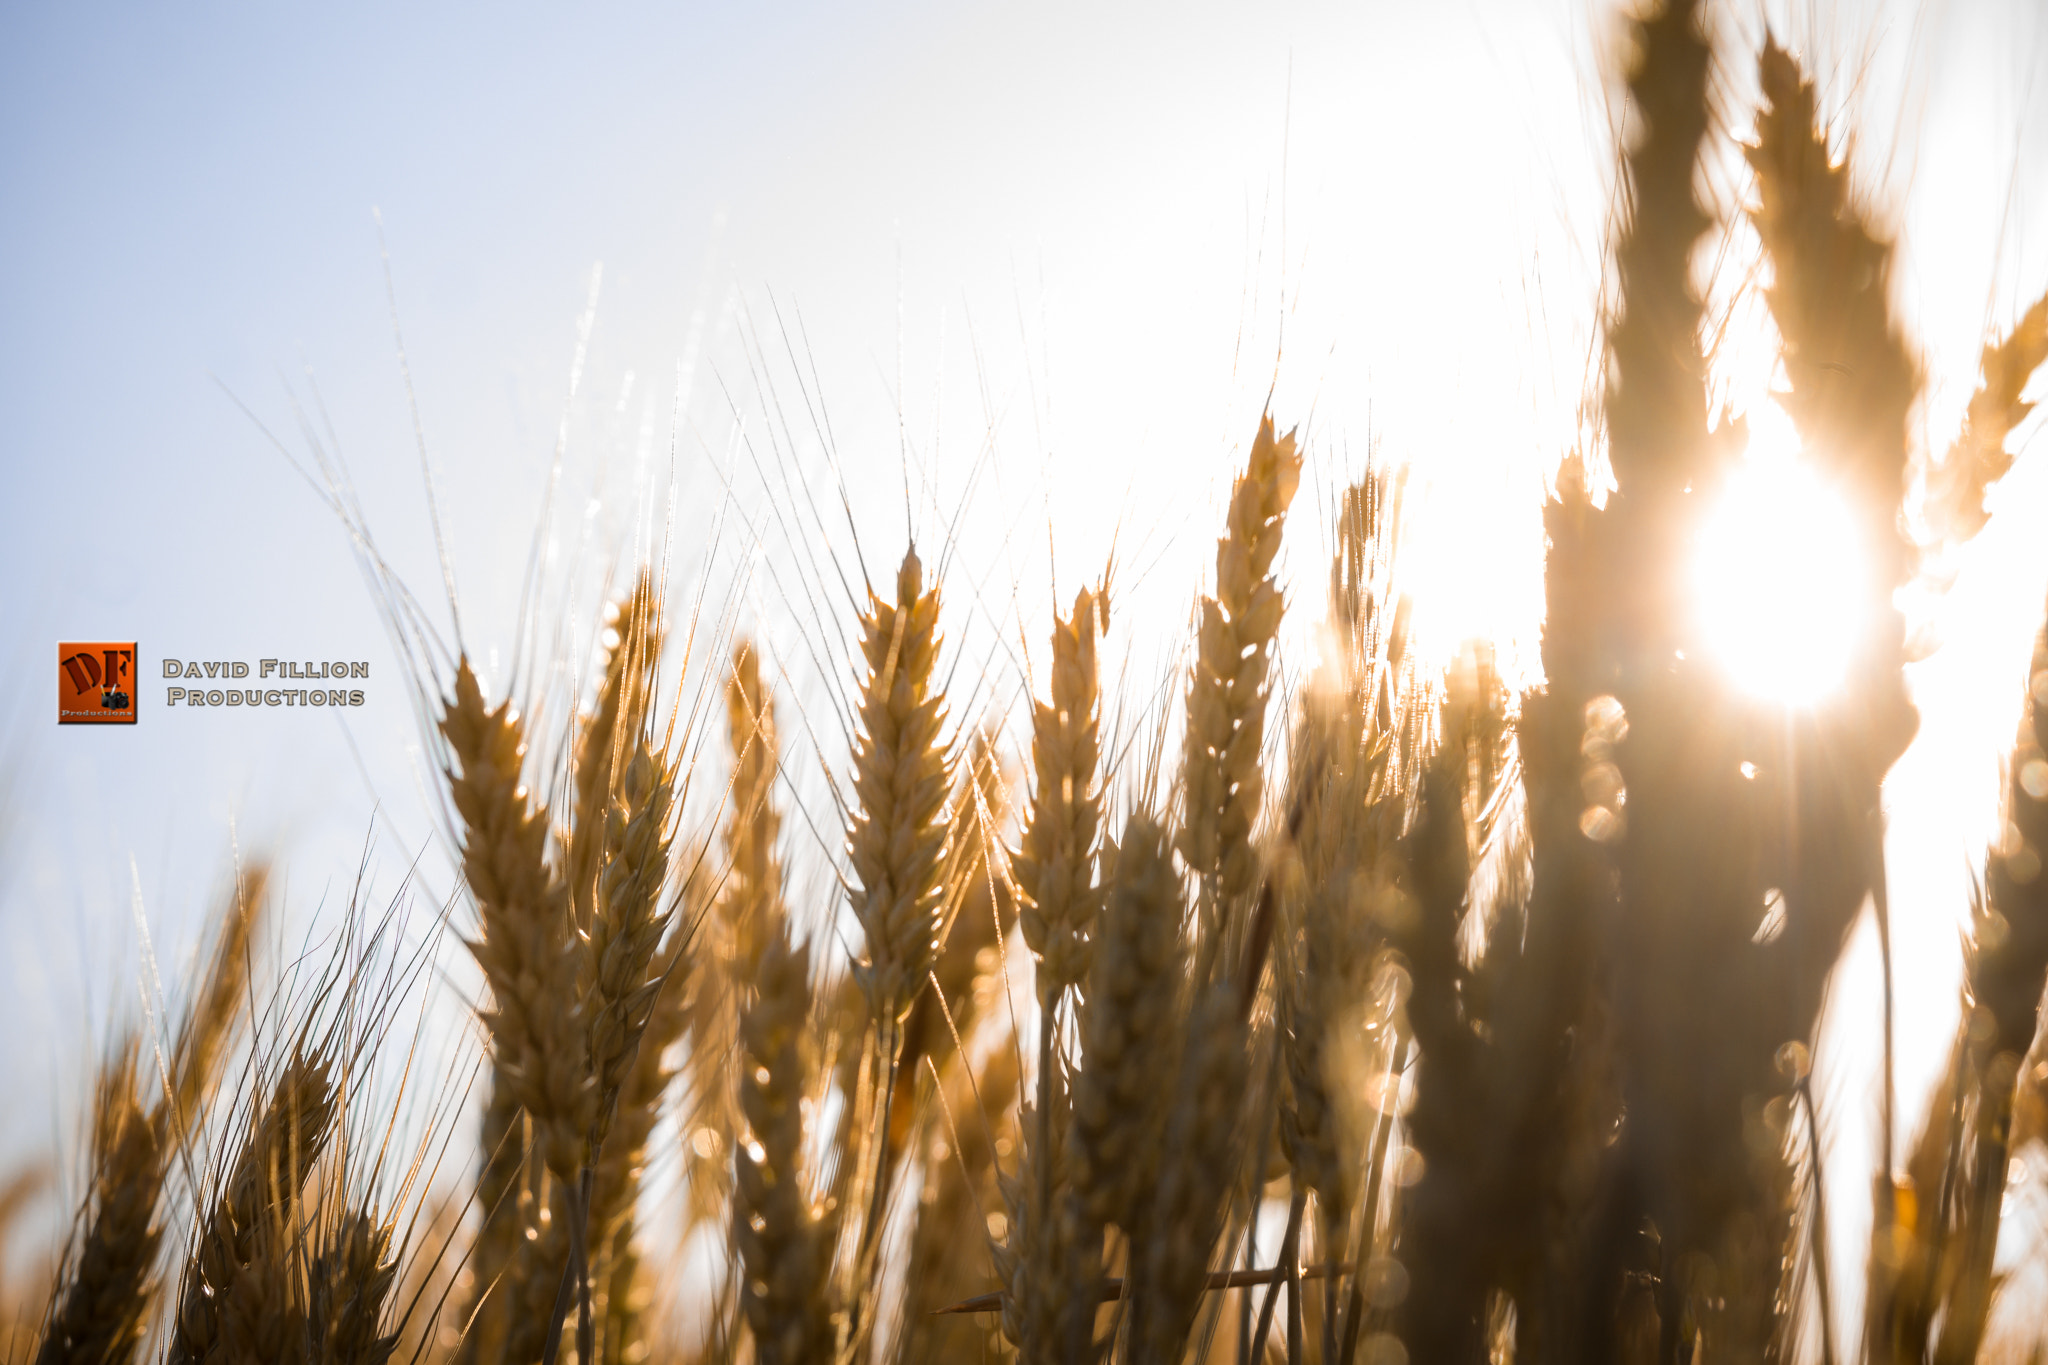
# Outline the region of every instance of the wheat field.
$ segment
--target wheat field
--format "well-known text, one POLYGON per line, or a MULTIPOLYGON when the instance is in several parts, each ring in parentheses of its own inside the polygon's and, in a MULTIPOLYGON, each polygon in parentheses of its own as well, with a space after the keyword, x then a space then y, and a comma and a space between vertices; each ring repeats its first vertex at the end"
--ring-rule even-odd
POLYGON ((1016 640, 965 623, 994 596, 948 524, 859 523, 844 490, 785 489, 801 550, 762 563, 763 527, 734 512, 704 552, 745 572, 687 574, 666 519, 602 565, 594 598, 561 611, 537 536, 516 641, 464 633, 460 578, 519 570, 453 562, 431 471, 424 490, 441 578, 420 580, 314 435, 304 468, 350 545, 396 652, 455 887, 370 895, 362 868, 342 869, 322 932, 287 938, 282 854, 238 850, 190 972, 167 962, 100 1049, 73 1152, 0 1182, 3 1227, 62 1169, 77 1172, 56 1255, 5 1284, 12 1356, 41 1362, 833 1363, 869 1361, 1476 1363, 2041 1360, 2048 1352, 2048 1042, 2048 604, 2012 697, 1995 835, 1973 854, 1964 979, 1934 1086, 1900 1094, 1885 783, 1926 722, 1907 670, 1934 651, 1912 613, 2001 515, 2048 356, 2048 281, 1986 335, 1961 429, 1922 449, 1923 354, 1896 308, 1892 231, 1855 188, 1802 57, 1770 32, 1736 49, 1695 0, 1666 0, 1617 25, 1622 100, 1582 442, 1548 454, 1537 669, 1506 667, 1502 642, 1475 636, 1441 657, 1418 642, 1438 563, 1414 549, 1412 468, 1378 449, 1340 482, 1320 477, 1310 414, 1269 411, 1235 438, 1233 474, 1186 620, 1141 623, 1177 640, 1158 668, 1129 658, 1144 557, 1105 541, 1016 640), (1762 475, 1777 542, 1737 538, 1776 597, 1810 557, 1839 595, 1733 658, 1697 580, 1702 528, 1762 475), (1868 936, 1882 964, 1870 1154, 1833 1137, 1822 1071, 1853 945, 1868 936), (1734 411, 1711 379, 1739 299, 1768 319, 1776 416, 1734 411), (1755 236, 1761 266, 1738 281, 1707 247, 1733 225, 1755 236), (761 620, 747 576, 769 582, 794 620, 761 620), (1028 697, 999 683, 995 651, 1024 658, 1028 697), (1733 209, 1713 183, 1734 156, 1745 179, 1733 209))

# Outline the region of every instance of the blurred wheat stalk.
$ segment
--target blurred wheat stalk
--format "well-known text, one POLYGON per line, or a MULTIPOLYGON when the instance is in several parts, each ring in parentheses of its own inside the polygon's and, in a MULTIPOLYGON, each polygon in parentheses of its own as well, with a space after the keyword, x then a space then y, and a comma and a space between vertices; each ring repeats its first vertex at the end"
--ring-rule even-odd
MULTIPOLYGON (((1881 1363, 1978 1359, 2002 1282, 2001 1219, 2016 1154, 2048 1133, 2037 1011, 2048 969, 2048 634, 2037 644, 2000 838, 1985 855, 1962 1029, 1927 1129, 1903 1160, 1883 1154, 1866 1263, 1830 1264, 1809 1053, 1827 981, 1862 906, 1887 916, 1878 787, 1915 730, 1894 593, 1927 555, 1975 536, 2048 343, 2048 297, 1987 346, 1966 429, 1940 464, 1910 468, 1907 422, 1921 377, 1889 306, 1890 247, 1855 205, 1795 58, 1767 40, 1750 162, 1792 417, 1875 549, 1866 636, 1839 693, 1795 718, 1732 694, 1691 645, 1679 552, 1700 499, 1741 453, 1707 409, 1702 304, 1691 266, 1713 224, 1695 189, 1713 118, 1697 5, 1675 0, 1635 23, 1603 398, 1611 495, 1585 451, 1565 460, 1548 520, 1543 687, 1512 697, 1480 641, 1439 678, 1414 659, 1400 477, 1376 468, 1337 500, 1325 663, 1289 694, 1274 655, 1286 599, 1278 558, 1303 469, 1295 438, 1263 420, 1232 490, 1180 697, 1148 759, 1106 742, 1101 657, 1114 597, 1106 574, 1055 620, 1020 789, 994 735, 950 720, 938 582, 913 546, 860 609, 850 756, 839 772, 850 961, 830 932, 840 907, 790 904, 775 690, 756 645, 739 640, 692 699, 651 565, 610 610, 589 704, 565 729, 554 769, 531 752, 537 720, 486 693, 465 652, 427 699, 469 911, 462 938, 481 975, 479 1127, 447 1163, 387 1152, 365 1069, 402 1047, 362 951, 339 953, 319 990, 274 993, 235 1083, 220 1083, 247 1000, 263 869, 239 876, 201 983, 169 1038, 118 1041, 100 1071, 74 1231, 31 1317, 36 1360, 577 1361, 939 1361, 1700 1362, 1854 1356, 1881 1363), (699 732, 721 710, 732 761, 713 825, 682 827, 699 732), (648 1254, 659 1221, 724 1253, 693 1294, 648 1254), (679 1115, 677 1207, 645 1187, 667 1112, 679 1115), (1864 1322, 1831 1322, 1833 1276, 1864 1276, 1864 1322), (1918 547, 1901 537, 1909 478, 1926 489, 1918 547)), ((25 1172, 0 1203, 6 1217, 35 1184, 25 1172)))

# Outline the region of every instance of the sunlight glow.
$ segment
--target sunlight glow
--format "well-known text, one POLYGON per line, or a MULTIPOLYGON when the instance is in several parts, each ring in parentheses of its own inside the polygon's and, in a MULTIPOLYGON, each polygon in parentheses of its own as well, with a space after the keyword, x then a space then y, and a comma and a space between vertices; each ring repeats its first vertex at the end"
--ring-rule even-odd
POLYGON ((1694 564, 1694 586, 1702 633, 1713 657, 1745 692, 1789 705, 1812 705, 1840 682, 1861 629, 1868 570, 1856 526, 1845 503, 1800 455, 1796 430, 1777 404, 1766 402, 1749 414, 1750 444, 1744 461, 1715 496, 1701 527, 1694 564))

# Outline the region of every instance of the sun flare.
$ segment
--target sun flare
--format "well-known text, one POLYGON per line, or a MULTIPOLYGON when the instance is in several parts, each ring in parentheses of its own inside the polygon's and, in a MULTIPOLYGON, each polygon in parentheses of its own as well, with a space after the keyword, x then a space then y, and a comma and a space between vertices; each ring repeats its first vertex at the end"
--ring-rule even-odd
POLYGON ((1840 682, 1862 626, 1868 566, 1857 528, 1845 501, 1801 455, 1796 431, 1780 407, 1768 401, 1749 415, 1750 443, 1744 459, 1713 499, 1701 525, 1693 571, 1701 631, 1713 658, 1744 692, 1791 706, 1814 704, 1840 682))

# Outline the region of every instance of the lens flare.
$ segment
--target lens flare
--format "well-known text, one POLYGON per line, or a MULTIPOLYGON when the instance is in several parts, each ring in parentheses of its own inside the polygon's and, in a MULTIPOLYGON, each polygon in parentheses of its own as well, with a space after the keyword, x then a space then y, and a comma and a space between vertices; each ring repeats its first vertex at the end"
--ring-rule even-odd
POLYGON ((1694 567, 1701 633, 1713 657, 1743 692, 1790 706, 1812 705, 1839 684, 1863 627, 1869 565, 1849 506, 1800 455, 1796 431, 1778 406, 1768 402, 1750 414, 1750 443, 1744 459, 1714 498, 1701 525, 1694 567))

